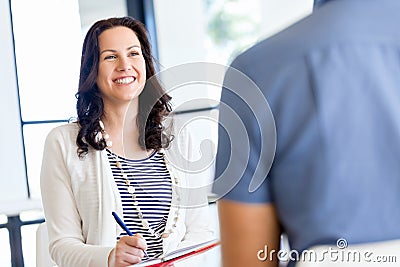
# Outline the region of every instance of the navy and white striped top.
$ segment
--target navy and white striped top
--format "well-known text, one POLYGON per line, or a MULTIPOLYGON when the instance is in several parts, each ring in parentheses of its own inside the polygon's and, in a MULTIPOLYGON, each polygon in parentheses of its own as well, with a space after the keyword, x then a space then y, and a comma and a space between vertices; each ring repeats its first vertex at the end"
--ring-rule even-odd
MULTIPOLYGON (((117 158, 122 165, 123 172, 127 175, 130 185, 135 188, 135 200, 137 201, 144 218, 147 220, 153 230, 161 235, 164 231, 171 204, 172 192, 172 187, 170 175, 163 159, 163 153, 158 151, 153 152, 148 158, 137 160, 126 159, 107 150, 108 157, 116 184, 122 200, 123 216, 124 222, 133 233, 140 233, 146 240, 148 248, 146 251, 150 258, 157 257, 163 253, 163 242, 161 237, 157 237, 151 234, 148 229, 144 228, 142 224, 142 220, 138 217, 138 212, 134 205, 134 201, 131 194, 127 190, 128 187, 120 169, 116 165, 117 158)), ((124 231, 117 239, 126 234, 124 231)))

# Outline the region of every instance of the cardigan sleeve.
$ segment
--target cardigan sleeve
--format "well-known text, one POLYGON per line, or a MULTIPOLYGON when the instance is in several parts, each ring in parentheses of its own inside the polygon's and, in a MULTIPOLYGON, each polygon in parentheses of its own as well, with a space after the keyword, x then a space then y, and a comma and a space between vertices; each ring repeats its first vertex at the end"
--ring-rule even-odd
POLYGON ((92 266, 102 266, 106 267, 108 264, 108 256, 112 248, 86 244, 82 232, 80 215, 76 203, 71 182, 70 172, 68 169, 68 154, 70 157, 72 152, 76 154, 76 146, 72 145, 69 129, 64 129, 56 128, 50 132, 46 139, 43 157, 40 182, 43 206, 49 235, 49 248, 52 260, 60 267, 65 266, 83 267, 92 266))

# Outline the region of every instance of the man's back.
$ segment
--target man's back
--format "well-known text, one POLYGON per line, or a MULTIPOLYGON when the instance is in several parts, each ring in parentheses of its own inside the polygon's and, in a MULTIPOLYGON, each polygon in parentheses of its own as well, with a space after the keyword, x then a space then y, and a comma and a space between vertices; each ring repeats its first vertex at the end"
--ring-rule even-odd
MULTIPOLYGON (((275 159, 267 179, 258 191, 264 193, 246 193, 251 176, 244 176, 236 188, 225 197, 236 201, 272 203, 276 206, 284 230, 288 233, 292 248, 301 250, 316 244, 333 243, 341 237, 352 243, 376 241, 400 238, 398 223, 400 219, 400 165, 397 161, 400 157, 400 31, 397 26, 400 22, 400 2, 396 0, 332 0, 318 9, 314 14, 275 36, 264 41, 242 54, 232 63, 232 67, 239 69, 252 79, 266 96, 275 119, 277 135, 277 143, 275 159)), ((235 101, 228 90, 224 90, 220 100, 235 109, 251 133, 254 118, 235 101)), ((223 158, 229 142, 223 138, 219 142, 219 152, 223 158)), ((222 174, 223 168, 217 159, 217 177, 222 174)), ((251 154, 259 155, 259 151, 252 149, 251 154)), ((223 110, 220 115, 223 124, 224 116, 223 110)))

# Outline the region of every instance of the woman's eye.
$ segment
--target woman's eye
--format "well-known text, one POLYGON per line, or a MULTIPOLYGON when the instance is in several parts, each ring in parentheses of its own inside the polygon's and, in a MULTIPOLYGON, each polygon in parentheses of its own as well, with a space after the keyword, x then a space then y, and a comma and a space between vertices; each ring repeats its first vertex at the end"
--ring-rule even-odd
POLYGON ((139 53, 135 51, 133 52, 132 53, 131 51, 130 56, 135 56, 139 55, 139 53))
POLYGON ((110 56, 106 56, 105 59, 105 60, 114 59, 117 57, 114 55, 108 55, 110 56))

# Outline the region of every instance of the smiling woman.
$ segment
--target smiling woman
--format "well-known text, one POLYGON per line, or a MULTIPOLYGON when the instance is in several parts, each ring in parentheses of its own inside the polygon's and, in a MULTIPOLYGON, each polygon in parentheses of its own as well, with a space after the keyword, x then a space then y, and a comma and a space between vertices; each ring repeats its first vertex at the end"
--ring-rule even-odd
POLYGON ((157 80, 147 85, 148 89, 141 93, 146 80, 155 74, 154 62, 146 29, 141 22, 125 17, 123 18, 113 18, 96 22, 87 33, 83 46, 81 72, 77 96, 78 100, 77 107, 79 122, 81 127, 77 140, 80 155, 86 153, 89 145, 100 150, 106 147, 105 142, 97 142, 95 134, 102 130, 98 122, 100 119, 104 120, 108 133, 113 137, 114 145, 114 152, 123 153, 122 145, 118 146, 117 138, 121 139, 121 133, 115 132, 115 129, 122 129, 124 125, 138 126, 138 131, 132 129, 130 130, 139 134, 139 147, 134 147, 135 152, 145 148, 156 149, 161 147, 161 122, 162 114, 166 115, 170 110, 169 102, 171 98, 164 91, 157 80), (108 124, 119 120, 120 126, 112 126, 108 124), (130 100, 132 109, 130 114, 126 114, 130 100), (135 81, 131 84, 124 84, 133 77, 135 81), (125 101, 124 105, 119 101, 125 101))
POLYGON ((135 33, 130 29, 126 27, 117 27, 107 30, 100 34, 99 39, 100 57, 97 84, 100 90, 103 100, 104 106, 108 109, 107 105, 113 105, 118 106, 124 110, 126 109, 121 101, 127 104, 132 100, 137 101, 137 96, 142 92, 146 79, 145 61, 141 49, 140 43, 135 33))
POLYGON ((165 93, 157 79, 151 78, 155 73, 147 32, 142 23, 130 17, 122 17, 98 21, 89 30, 83 43, 79 87, 77 97, 78 122, 57 127, 51 131, 46 140, 42 165, 41 184, 43 205, 49 233, 51 257, 58 266, 127 266, 140 262, 145 255, 144 250, 151 257, 157 257, 177 248, 213 239, 208 211, 206 194, 198 192, 203 205, 197 208, 183 209, 185 188, 190 188, 192 174, 185 172, 191 159, 191 145, 189 135, 181 134, 172 140, 171 135, 180 131, 171 126, 171 134, 164 125, 164 120, 171 110, 169 103, 171 97, 165 93), (113 210, 121 215, 130 231, 137 234, 129 237, 116 224, 112 216, 113 210))

